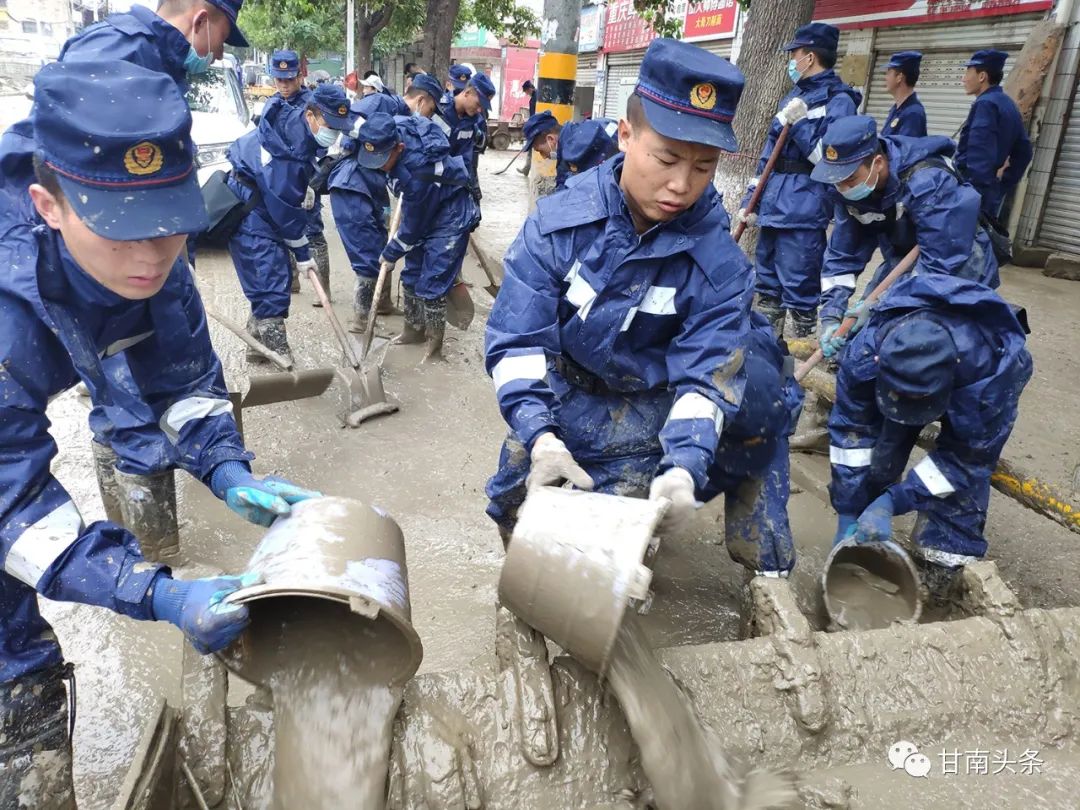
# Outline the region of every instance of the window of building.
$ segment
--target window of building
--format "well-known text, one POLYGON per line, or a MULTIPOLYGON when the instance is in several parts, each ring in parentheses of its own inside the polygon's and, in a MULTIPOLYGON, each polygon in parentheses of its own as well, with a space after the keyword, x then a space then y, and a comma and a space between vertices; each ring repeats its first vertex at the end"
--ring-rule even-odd
POLYGON ((23 20, 22 23, 22 29, 24 33, 37 33, 38 29, 38 25, 37 21, 33 20, 23 20))

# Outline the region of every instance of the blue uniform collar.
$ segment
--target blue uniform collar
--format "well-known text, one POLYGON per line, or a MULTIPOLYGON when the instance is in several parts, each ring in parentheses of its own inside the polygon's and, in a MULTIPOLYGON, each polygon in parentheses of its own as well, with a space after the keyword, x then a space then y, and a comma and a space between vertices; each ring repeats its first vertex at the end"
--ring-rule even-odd
POLYGON ((913 93, 906 98, 902 103, 893 105, 894 110, 899 111, 907 106, 919 103, 917 93, 913 93))
POLYGON ((822 86, 836 82, 838 79, 834 70, 830 68, 818 74, 800 79, 796 86, 801 91, 805 92, 820 88, 822 86))

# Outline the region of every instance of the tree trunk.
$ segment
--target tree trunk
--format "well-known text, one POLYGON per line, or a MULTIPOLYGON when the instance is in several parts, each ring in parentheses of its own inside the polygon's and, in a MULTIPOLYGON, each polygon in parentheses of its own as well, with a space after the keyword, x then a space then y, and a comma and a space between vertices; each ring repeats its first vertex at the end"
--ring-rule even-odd
POLYGON ((366 17, 357 14, 355 39, 356 55, 356 63, 354 67, 358 77, 362 77, 364 72, 372 68, 372 54, 375 35, 366 17))
POLYGON ((421 63, 425 69, 431 71, 441 84, 447 80, 450 63, 450 53, 456 21, 460 6, 460 0, 427 0, 427 10, 421 54, 421 63))
MULTIPOLYGON (((716 186, 723 193, 726 207, 732 215, 737 211, 750 179, 756 174, 758 160, 779 101, 792 87, 785 68, 789 57, 778 49, 791 40, 796 28, 812 20, 815 0, 753 0, 746 22, 737 64, 747 80, 735 117, 734 126, 739 146, 739 154, 722 156, 716 179, 716 186)), ((756 238, 756 229, 751 229, 743 237, 741 245, 752 257, 756 238)))

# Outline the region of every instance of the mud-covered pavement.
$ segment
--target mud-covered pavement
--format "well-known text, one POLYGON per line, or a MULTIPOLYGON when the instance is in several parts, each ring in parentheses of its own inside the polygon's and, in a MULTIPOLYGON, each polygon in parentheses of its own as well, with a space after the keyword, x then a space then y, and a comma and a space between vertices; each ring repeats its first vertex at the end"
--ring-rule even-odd
MULTIPOLYGON (((243 414, 247 444, 256 454, 255 473, 283 475, 307 487, 380 505, 394 516, 406 535, 414 622, 426 649, 421 674, 494 664, 495 593, 502 548, 493 526, 484 515, 483 483, 494 470, 504 429, 482 361, 483 325, 491 303, 483 289, 487 281, 470 255, 464 268, 478 311, 470 332, 447 331, 447 364, 420 366, 421 347, 390 347, 383 380, 401 411, 351 430, 339 427, 339 383, 320 398, 257 408, 243 414)), ((77 664, 79 709, 75 742, 76 781, 82 810, 108 807, 116 794, 143 727, 161 696, 178 702, 181 641, 178 631, 164 625, 134 623, 97 608, 46 603, 68 658, 77 664)), ((1080 363, 1075 355, 1076 312, 1080 309, 1080 284, 1043 278, 1037 271, 1008 268, 1004 274, 1004 294, 1028 309, 1034 333, 1028 342, 1035 358, 1035 375, 1022 400, 1020 420, 1005 455, 1065 490, 1080 457, 1080 409, 1076 408, 1080 363)), ((701 513, 698 541, 664 544, 657 559, 654 607, 643 623, 654 646, 675 646, 735 638, 738 631, 738 592, 744 577, 721 544, 722 515, 712 506, 701 513)), ((994 492, 987 529, 991 555, 1025 607, 1080 606, 1080 538, 994 492)), ((240 570, 263 532, 234 515, 200 484, 181 473, 179 499, 185 575, 240 570)), ((796 456, 791 516, 801 557, 792 582, 802 610, 818 625, 817 580, 836 524, 819 491, 828 474, 826 460, 796 456)), ((52 467, 90 521, 104 517, 92 470, 85 403, 69 392, 52 403, 49 413, 60 451, 52 467)), ((527 181, 513 169, 498 178, 490 174, 507 163, 511 153, 488 153, 481 162, 484 218, 476 237, 497 258, 515 236, 527 208, 527 181)), ((308 285, 294 299, 287 329, 300 367, 337 364, 341 357, 323 312, 311 306, 313 295, 308 285)), ((196 274, 205 299, 236 322, 244 323, 248 309, 226 253, 200 255, 196 274)), ((349 317, 353 277, 326 206, 325 216, 331 253, 331 287, 340 318, 349 317)), ((222 358, 230 386, 242 388, 247 380, 243 345, 229 332, 211 321, 214 344, 222 358)), ((867 767, 869 780, 914 789, 882 768, 867 767)), ((381 319, 380 332, 397 333, 401 319, 381 319)), ((984 739, 983 746, 1009 742, 984 739)))

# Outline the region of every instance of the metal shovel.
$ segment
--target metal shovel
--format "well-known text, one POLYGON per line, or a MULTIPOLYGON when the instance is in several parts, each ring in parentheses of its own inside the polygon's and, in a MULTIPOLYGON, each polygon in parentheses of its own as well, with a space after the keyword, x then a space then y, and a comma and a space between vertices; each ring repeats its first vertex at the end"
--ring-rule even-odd
POLYGON ((309 279, 331 324, 332 329, 342 349, 347 367, 336 368, 335 373, 342 382, 344 387, 343 408, 339 415, 344 426, 355 428, 368 419, 396 412, 399 406, 387 400, 381 377, 381 364, 366 362, 380 293, 385 282, 385 266, 380 271, 372 306, 368 332, 365 336, 362 360, 358 360, 348 336, 329 301, 315 270, 308 270, 309 279))

